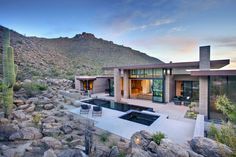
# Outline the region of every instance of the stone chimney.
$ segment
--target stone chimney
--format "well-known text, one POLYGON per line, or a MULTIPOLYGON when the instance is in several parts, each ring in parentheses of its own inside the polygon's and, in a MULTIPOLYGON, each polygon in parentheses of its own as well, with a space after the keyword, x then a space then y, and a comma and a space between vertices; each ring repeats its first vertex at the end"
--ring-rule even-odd
POLYGON ((199 68, 202 70, 209 70, 210 68, 210 46, 201 46, 200 49, 200 59, 199 68))

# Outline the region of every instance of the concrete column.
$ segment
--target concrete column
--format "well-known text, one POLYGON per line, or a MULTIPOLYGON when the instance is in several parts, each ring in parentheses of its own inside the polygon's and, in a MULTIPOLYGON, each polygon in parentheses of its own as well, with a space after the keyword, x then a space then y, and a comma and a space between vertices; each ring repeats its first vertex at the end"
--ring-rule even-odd
POLYGON ((80 79, 79 81, 75 75, 75 89, 80 91, 81 90, 80 83, 81 85, 80 81, 80 79))
POLYGON ((127 98, 125 99, 129 98, 129 74, 128 70, 124 70, 124 75, 123 79, 124 87, 123 86, 124 94, 124 98, 127 98))
MULTIPOLYGON (((208 117, 208 77, 204 76, 199 78, 199 113, 205 116, 206 117, 208 117)), ((200 47, 200 56, 199 69, 202 70, 209 70, 210 68, 210 46, 204 46, 200 47)))
POLYGON ((115 102, 120 102, 121 100, 121 76, 120 69, 115 68, 114 71, 114 98, 115 102))
POLYGON ((210 68, 210 46, 201 46, 200 49, 200 61, 199 66, 200 70, 209 70, 210 68))
POLYGON ((173 75, 165 75, 165 102, 167 103, 172 101, 174 94, 175 91, 173 90, 175 90, 174 83, 173 75))
POLYGON ((200 77, 199 80, 199 113, 207 117, 208 115, 208 77, 200 77))

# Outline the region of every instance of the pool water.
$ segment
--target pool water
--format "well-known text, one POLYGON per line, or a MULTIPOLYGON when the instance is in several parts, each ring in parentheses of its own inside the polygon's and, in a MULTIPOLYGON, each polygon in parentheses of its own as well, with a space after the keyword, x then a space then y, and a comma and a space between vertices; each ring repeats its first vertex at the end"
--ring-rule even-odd
POLYGON ((161 116, 148 114, 146 113, 142 113, 134 111, 131 112, 126 114, 120 117, 122 119, 123 119, 134 122, 149 126, 156 120, 161 116))
POLYGON ((138 106, 121 103, 118 103, 106 100, 98 99, 88 99, 90 100, 86 100, 82 101, 82 102, 94 105, 100 106, 102 107, 111 109, 120 111, 125 112, 129 110, 136 110, 140 111, 145 110, 151 109, 150 108, 138 106))

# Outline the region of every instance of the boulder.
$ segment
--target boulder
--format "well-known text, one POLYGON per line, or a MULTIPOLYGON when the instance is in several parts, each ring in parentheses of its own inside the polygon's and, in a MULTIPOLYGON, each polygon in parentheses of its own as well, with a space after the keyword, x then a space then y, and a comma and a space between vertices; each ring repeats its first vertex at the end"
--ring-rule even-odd
POLYGON ((189 157, 205 157, 202 155, 198 154, 195 152, 191 150, 187 150, 187 151, 189 155, 189 157))
POLYGON ((75 146, 84 144, 82 143, 84 142, 80 139, 74 139, 76 140, 72 140, 70 143, 70 146, 75 146))
POLYGON ((20 106, 25 104, 25 102, 24 101, 20 99, 17 99, 12 102, 17 106, 20 106))
POLYGON ((25 102, 29 104, 31 103, 38 104, 36 103, 40 100, 39 99, 38 97, 34 97, 30 98, 25 102))
POLYGON ((125 157, 155 157, 153 155, 148 152, 138 148, 134 148, 134 150, 133 148, 131 154, 130 154, 125 157))
POLYGON ((22 82, 25 84, 26 83, 32 83, 32 81, 28 79, 26 79, 22 82))
POLYGON ((9 124, 1 124, 0 127, 0 141, 4 140, 8 140, 10 136, 14 133, 16 133, 19 129, 18 125, 12 124, 13 123, 9 124))
POLYGON ((64 134, 68 134, 72 132, 73 130, 71 126, 66 124, 65 124, 60 128, 61 132, 62 130, 64 134))
POLYGON ((29 140, 38 139, 42 138, 42 134, 40 133, 39 129, 32 127, 25 127, 27 128, 23 128, 16 132, 12 134, 9 138, 11 140, 29 140))
POLYGON ((64 150, 58 154, 58 157, 84 157, 83 153, 79 150, 77 149, 66 149, 68 150, 64 150))
POLYGON ((152 139, 152 135, 146 131, 142 130, 143 131, 137 132, 136 133, 132 135, 130 142, 130 147, 133 148, 137 148, 145 150, 147 150, 147 148, 152 139))
POLYGON ((63 133, 59 130, 60 129, 54 128, 50 129, 43 129, 43 131, 42 132, 44 136, 48 136, 57 137, 61 134, 63 133))
POLYGON ((53 123, 57 122, 56 118, 52 116, 50 116, 42 120, 43 123, 53 123))
POLYGON ((2 150, 3 155, 5 156, 3 157, 22 157, 26 156, 24 155, 27 149, 30 147, 31 143, 32 142, 28 142, 24 144, 22 144, 14 148, 6 147, 2 150))
POLYGON ((109 152, 109 157, 119 157, 120 153, 120 152, 117 146, 113 146, 111 149, 110 154, 109 152))
POLYGON ((54 108, 54 105, 50 103, 49 104, 45 104, 44 107, 45 110, 50 110, 54 108))
POLYGON ((33 112, 34 111, 36 106, 33 104, 31 104, 26 110, 25 108, 25 112, 30 113, 28 112, 33 112))
POLYGON ((12 112, 13 117, 20 120, 26 120, 27 118, 25 114, 22 110, 19 110, 12 112))
POLYGON ((1 125, 5 124, 9 124, 10 123, 9 119, 5 118, 0 118, 0 123, 1 125))
POLYGON ((62 145, 60 141, 52 137, 44 137, 41 141, 48 147, 54 149, 58 149, 62 148, 62 145))
POLYGON ((149 149, 151 153, 155 154, 155 156, 166 157, 189 157, 189 155, 187 151, 181 146, 177 144, 176 144, 171 141, 167 139, 163 139, 160 144, 161 145, 157 145, 154 141, 151 141, 148 147, 148 149, 149 149))
POLYGON ((23 110, 27 109, 30 105, 31 104, 24 104, 26 105, 22 105, 18 107, 19 110, 23 110))
POLYGON ((195 137, 190 141, 190 145, 193 151, 206 157, 226 157, 232 155, 233 152, 232 151, 229 147, 225 145, 208 138, 202 137, 195 137))
POLYGON ((53 150, 51 149, 50 149, 45 152, 44 153, 43 157, 57 157, 53 150))

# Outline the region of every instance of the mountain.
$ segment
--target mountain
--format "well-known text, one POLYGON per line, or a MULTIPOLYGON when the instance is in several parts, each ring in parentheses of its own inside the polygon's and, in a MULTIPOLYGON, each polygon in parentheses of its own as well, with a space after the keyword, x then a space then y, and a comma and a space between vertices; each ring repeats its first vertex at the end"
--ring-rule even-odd
MULTIPOLYGON (((121 45, 114 44, 113 42, 100 39, 96 38, 93 34, 89 33, 76 34, 73 38, 64 37, 54 38, 53 39, 34 37, 27 37, 16 32, 11 29, 11 45, 15 51, 15 61, 18 66, 18 79, 22 79, 34 77, 65 77, 76 75, 74 74, 89 75, 102 74, 102 67, 109 66, 132 65, 136 65, 156 63, 164 63, 156 58, 148 56, 146 54, 121 45)), ((0 26, 0 45, 2 40, 2 33, 5 28, 6 27, 0 26)))

